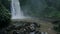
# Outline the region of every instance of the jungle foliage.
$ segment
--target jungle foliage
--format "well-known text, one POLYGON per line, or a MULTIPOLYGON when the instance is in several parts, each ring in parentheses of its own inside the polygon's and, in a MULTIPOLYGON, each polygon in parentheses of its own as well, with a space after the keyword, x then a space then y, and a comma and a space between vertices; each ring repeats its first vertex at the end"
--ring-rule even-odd
POLYGON ((5 4, 1 2, 3 1, 1 0, 0 1, 0 29, 7 27, 8 27, 11 21, 10 19, 11 17, 8 7, 8 3, 5 7, 5 4))

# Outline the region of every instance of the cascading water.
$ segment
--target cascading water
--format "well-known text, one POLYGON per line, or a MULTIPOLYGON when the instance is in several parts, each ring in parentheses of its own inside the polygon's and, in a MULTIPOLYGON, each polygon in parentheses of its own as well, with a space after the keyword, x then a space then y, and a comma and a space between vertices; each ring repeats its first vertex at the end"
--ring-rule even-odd
POLYGON ((23 13, 22 13, 20 5, 19 0, 12 0, 11 3, 11 9, 12 15, 12 19, 23 19, 24 17, 23 13))

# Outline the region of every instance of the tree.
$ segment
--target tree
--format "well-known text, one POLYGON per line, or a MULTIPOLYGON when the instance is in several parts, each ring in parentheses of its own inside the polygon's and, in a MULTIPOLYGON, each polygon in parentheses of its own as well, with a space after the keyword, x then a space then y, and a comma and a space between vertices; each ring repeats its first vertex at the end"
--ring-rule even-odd
POLYGON ((54 30, 57 32, 60 32, 60 23, 58 26, 54 26, 54 30))
POLYGON ((1 4, 3 4, 4 5, 6 9, 10 11, 10 4, 11 0, 0 0, 1 4))
POLYGON ((11 19, 10 21, 11 15, 9 13, 9 11, 3 6, 4 5, 0 3, 0 29, 7 27, 10 23, 11 19))

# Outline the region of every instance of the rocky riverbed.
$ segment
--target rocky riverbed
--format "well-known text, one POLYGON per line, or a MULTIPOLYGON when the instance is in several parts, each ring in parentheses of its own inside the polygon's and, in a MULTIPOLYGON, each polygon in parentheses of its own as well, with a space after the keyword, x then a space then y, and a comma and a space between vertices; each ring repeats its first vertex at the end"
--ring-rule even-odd
POLYGON ((34 22, 33 23, 25 22, 21 21, 20 24, 21 25, 14 23, 16 24, 11 25, 3 30, 1 31, 5 33, 0 33, 2 34, 35 34, 39 33, 40 34, 40 32, 36 30, 39 28, 40 28, 40 24, 38 24, 34 22))

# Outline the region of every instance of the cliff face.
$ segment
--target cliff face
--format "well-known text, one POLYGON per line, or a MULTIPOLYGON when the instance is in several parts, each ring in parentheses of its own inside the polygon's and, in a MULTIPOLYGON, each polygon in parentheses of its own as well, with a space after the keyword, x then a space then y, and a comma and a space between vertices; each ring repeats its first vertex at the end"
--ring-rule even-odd
POLYGON ((21 7, 25 14, 32 16, 36 16, 35 17, 37 16, 38 18, 38 14, 40 17, 39 13, 40 15, 41 13, 44 9, 45 8, 47 7, 45 0, 25 0, 27 1, 22 0, 20 1, 21 3, 21 7))
POLYGON ((26 16, 27 15, 35 17, 46 17, 53 18, 57 18, 55 17, 59 18, 60 13, 59 15, 60 11, 60 0, 20 0, 21 6, 22 9, 26 16))
MULTIPOLYGON (((53 17, 57 18, 56 17, 59 18, 60 18, 60 13, 59 15, 60 11, 60 0, 19 0, 21 5, 21 8, 24 13, 24 15, 35 17, 52 17, 55 18, 53 17)), ((11 0, 0 0, 1 5, 3 5, 7 10, 11 12, 10 9, 11 8, 10 4, 11 0)))

